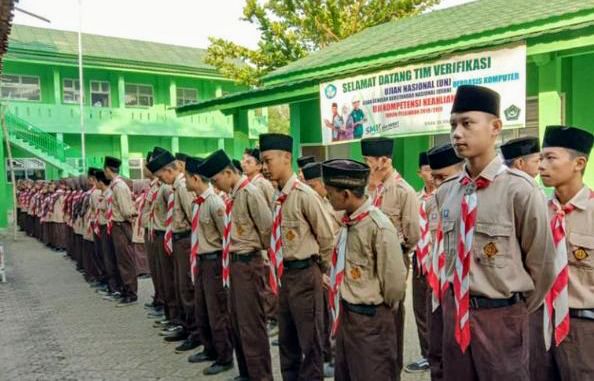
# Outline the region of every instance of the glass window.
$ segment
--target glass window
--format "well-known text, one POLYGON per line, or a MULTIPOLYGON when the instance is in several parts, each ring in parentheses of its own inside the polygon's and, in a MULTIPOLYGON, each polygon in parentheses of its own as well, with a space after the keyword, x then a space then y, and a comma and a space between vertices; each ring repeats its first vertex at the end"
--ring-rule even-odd
POLYGON ((97 107, 111 107, 110 100, 110 86, 109 82, 103 81, 91 81, 91 102, 92 106, 97 107))
POLYGON ((0 96, 5 99, 35 101, 41 101, 40 88, 40 78, 35 76, 13 75, 2 75, 0 83, 0 96))
POLYGON ((147 85, 131 84, 125 84, 125 98, 126 106, 135 107, 133 106, 148 107, 153 106, 153 91, 152 86, 147 85))
POLYGON ((63 80, 63 103, 80 103, 80 83, 78 79, 67 79, 67 78, 63 80))
MULTIPOLYGON (((45 163, 41 160, 34 158, 16 158, 12 160, 15 173, 15 180, 25 179, 36 180, 41 180, 45 179, 45 163)), ((8 159, 6 159, 6 171, 7 181, 11 183, 10 163, 8 159)))
POLYGON ((144 159, 140 158, 131 158, 133 159, 129 159, 129 169, 130 179, 143 179, 143 173, 144 159))
POLYGON ((188 104, 196 103, 198 99, 198 92, 196 89, 186 88, 177 88, 176 92, 177 94, 176 99, 177 97, 176 102, 178 107, 181 106, 188 104))

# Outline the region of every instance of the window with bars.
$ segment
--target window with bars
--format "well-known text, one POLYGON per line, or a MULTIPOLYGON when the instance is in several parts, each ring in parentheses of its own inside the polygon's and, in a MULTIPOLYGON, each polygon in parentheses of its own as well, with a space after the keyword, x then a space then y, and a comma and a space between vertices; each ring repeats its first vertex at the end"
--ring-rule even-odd
POLYGON ((153 90, 152 86, 148 85, 136 84, 125 84, 125 105, 128 107, 149 107, 153 106, 153 90))
POLYGON ((40 78, 36 76, 18 75, 2 75, 0 82, 0 94, 3 99, 33 101, 41 101, 40 82, 40 78))
POLYGON ((196 89, 188 88, 179 88, 179 86, 176 90, 176 103, 178 107, 183 105, 196 103, 198 100, 198 92, 196 89))
POLYGON ((63 81, 63 103, 80 103, 80 83, 78 79, 73 79, 65 78, 63 81))
POLYGON ((132 158, 130 159, 129 160, 129 172, 130 176, 129 178, 134 180, 139 179, 143 179, 144 177, 143 169, 144 165, 144 159, 140 158, 132 158))
POLYGON ((90 90, 91 102, 92 106, 97 107, 111 107, 110 90, 110 83, 106 81, 90 81, 90 90))

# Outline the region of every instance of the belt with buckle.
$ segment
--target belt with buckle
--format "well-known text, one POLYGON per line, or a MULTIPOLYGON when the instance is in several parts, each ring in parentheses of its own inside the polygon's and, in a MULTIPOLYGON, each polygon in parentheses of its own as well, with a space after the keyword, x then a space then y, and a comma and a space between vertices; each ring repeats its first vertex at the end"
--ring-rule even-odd
POLYGON ((185 231, 183 232, 173 233, 172 238, 175 241, 187 238, 189 238, 191 234, 191 231, 185 231))
POLYGON ((220 251, 216 251, 216 252, 200 254, 198 256, 200 262, 207 261, 213 261, 218 260, 221 256, 222 252, 220 251))
POLYGON ((520 293, 514 293, 512 297, 507 299, 494 299, 478 296, 470 296, 470 305, 471 309, 493 309, 507 307, 516 304, 522 300, 520 293))
POLYGON ((344 300, 342 300, 342 303, 345 308, 351 312, 363 315, 372 317, 376 315, 376 310, 377 306, 376 305, 354 304, 347 302, 344 300))
POLYGON ((261 256, 260 252, 251 252, 249 253, 241 254, 235 253, 231 253, 231 262, 239 262, 248 263, 252 261, 252 260, 261 256))
POLYGON ((291 260, 283 261, 283 266, 285 270, 305 269, 310 267, 311 265, 315 263, 313 257, 310 257, 305 259, 299 260, 291 260))
POLYGON ((570 309, 569 313, 570 317, 589 320, 594 320, 594 309, 570 309))

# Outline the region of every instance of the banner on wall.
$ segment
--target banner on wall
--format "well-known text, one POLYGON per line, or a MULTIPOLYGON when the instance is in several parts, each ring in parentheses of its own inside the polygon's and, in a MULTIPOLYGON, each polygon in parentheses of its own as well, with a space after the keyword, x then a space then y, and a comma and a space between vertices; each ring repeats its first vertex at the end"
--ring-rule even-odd
POLYGON ((526 46, 523 44, 514 46, 453 56, 433 62, 423 63, 327 82, 320 84, 321 122, 323 144, 340 143, 373 136, 394 136, 428 134, 448 132, 450 128, 449 121, 451 108, 457 88, 462 85, 470 84, 488 87, 498 92, 501 96, 501 118, 504 128, 521 127, 525 126, 526 88, 526 46))

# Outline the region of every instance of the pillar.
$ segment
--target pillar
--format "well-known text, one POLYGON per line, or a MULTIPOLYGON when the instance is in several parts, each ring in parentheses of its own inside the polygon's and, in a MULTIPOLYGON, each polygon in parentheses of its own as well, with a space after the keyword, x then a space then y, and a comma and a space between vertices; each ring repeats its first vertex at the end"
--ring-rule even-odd
POLYGON ((61 104, 62 91, 61 90, 61 78, 59 70, 56 68, 53 69, 54 100, 54 104, 61 104))
POLYGON ((119 74, 118 79, 118 102, 119 108, 125 108, 125 83, 124 76, 119 74))
POLYGON ((176 83, 174 79, 171 79, 169 85, 169 89, 170 101, 169 105, 173 107, 176 107, 177 105, 177 88, 176 83))
POLYGON ((120 170, 120 174, 125 177, 129 177, 130 174, 129 169, 129 148, 128 135, 123 133, 120 137, 120 156, 122 163, 120 170))
POLYGON ((9 173, 8 172, 9 169, 6 165, 7 154, 5 154, 5 144, 4 135, 2 134, 3 138, 0 147, 0 208, 0 229, 5 229, 8 225, 8 215, 12 210, 12 202, 11 189, 12 185, 7 181, 9 173))
POLYGON ((556 125, 563 124, 563 107, 561 94, 562 92, 562 63, 560 58, 557 58, 550 54, 535 56, 534 60, 538 67, 538 74, 539 88, 538 92, 539 120, 539 135, 541 142, 547 125, 556 125))
POLYGON ((290 109, 290 120, 289 133, 293 138, 293 167, 297 168, 296 160, 301 154, 301 132, 302 122, 301 107, 300 103, 292 103, 289 105, 290 109))
POLYGON ((248 112, 245 110, 241 110, 233 113, 233 144, 232 148, 233 152, 228 152, 231 157, 239 159, 243 153, 246 147, 250 147, 249 134, 249 125, 248 112))
POLYGON ((179 137, 175 137, 177 136, 171 138, 171 149, 173 153, 178 153, 179 151, 179 137))

